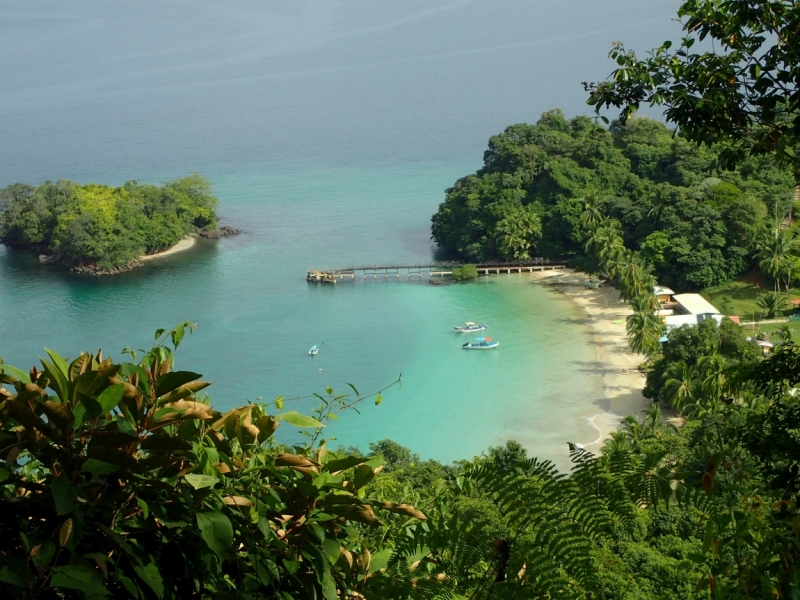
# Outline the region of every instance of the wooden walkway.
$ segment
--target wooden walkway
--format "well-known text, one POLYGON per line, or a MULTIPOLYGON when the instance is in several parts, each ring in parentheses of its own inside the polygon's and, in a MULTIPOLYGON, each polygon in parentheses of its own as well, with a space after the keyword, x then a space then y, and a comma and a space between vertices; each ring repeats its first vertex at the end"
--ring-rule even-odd
MULTIPOLYGON (((391 278, 400 279, 402 274, 408 279, 415 277, 421 278, 426 275, 431 278, 452 275, 453 269, 465 265, 463 261, 444 261, 438 262, 411 264, 379 264, 319 269, 309 269, 307 275, 307 281, 311 282, 332 283, 347 279, 354 280, 358 277, 364 279, 391 278)), ((526 261, 492 261, 475 264, 477 270, 480 275, 507 273, 517 273, 561 269, 566 268, 566 261, 553 260, 541 258, 537 258, 526 261)))

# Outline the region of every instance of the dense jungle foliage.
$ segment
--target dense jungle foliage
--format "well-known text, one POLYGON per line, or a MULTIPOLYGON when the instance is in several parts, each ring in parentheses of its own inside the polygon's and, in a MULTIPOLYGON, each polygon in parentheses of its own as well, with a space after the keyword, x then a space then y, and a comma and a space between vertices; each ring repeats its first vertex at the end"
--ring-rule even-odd
POLYGON ((188 234, 216 226, 217 199, 212 194, 211 183, 196 174, 157 186, 133 181, 117 188, 96 184, 81 185, 65 180, 33 186, 17 183, 0 190, 0 241, 6 245, 30 248, 49 254, 66 265, 96 264, 107 269, 122 266, 143 255, 159 252, 172 246, 188 234))
POLYGON ((572 258, 578 266, 591 269, 595 266, 586 251, 585 223, 581 218, 588 204, 617 223, 626 248, 638 251, 654 268, 658 282, 681 289, 694 289, 712 286, 740 274, 753 264, 759 238, 787 214, 792 204, 794 181, 791 170, 766 157, 747 157, 735 171, 718 170, 718 147, 696 146, 658 122, 643 117, 614 123, 606 130, 583 115, 567 120, 559 109, 545 113, 535 125, 516 124, 490 139, 481 170, 456 182, 433 217, 432 235, 441 247, 475 262, 487 258, 521 259, 531 256, 572 258))
POLYGON ((657 403, 640 419, 629 416, 596 455, 571 446, 571 473, 560 473, 552 464, 532 459, 514 441, 452 466, 423 459, 388 439, 371 445, 367 453, 354 448, 329 449, 324 427, 339 413, 367 400, 380 403, 383 393, 336 395, 330 388, 302 413, 286 409, 284 399, 245 405, 222 414, 213 409, 200 374, 175 369, 175 353, 189 324, 156 333, 156 346, 120 362, 83 352, 70 362, 52 351, 28 372, 0 363, 0 553, 0 589, 10 598, 235 598, 418 599, 443 598, 597 598, 634 600, 660 598, 795 598, 800 592, 799 554, 800 429, 800 351, 789 342, 763 360, 738 329, 709 322, 672 338, 649 384, 653 394, 681 410, 688 420, 679 431, 663 421, 657 403), (278 434, 279 427, 296 428, 306 436, 278 434), (689 372, 684 381, 676 382, 683 364, 689 372))

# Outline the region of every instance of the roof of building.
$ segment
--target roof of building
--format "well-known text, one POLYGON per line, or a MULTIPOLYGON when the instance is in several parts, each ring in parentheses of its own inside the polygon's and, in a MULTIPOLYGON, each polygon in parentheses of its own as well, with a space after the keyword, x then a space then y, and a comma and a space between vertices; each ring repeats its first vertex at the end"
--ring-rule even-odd
POLYGON ((665 295, 673 295, 674 291, 667 287, 663 286, 658 286, 658 285, 653 288, 654 295, 658 296, 665 295))
POLYGON ((698 322, 697 315, 687 314, 677 315, 666 316, 664 320, 666 327, 669 329, 680 327, 686 325, 697 325, 698 322))
POLYGON ((720 311, 717 309, 699 294, 693 294, 679 294, 673 296, 674 301, 678 303, 684 310, 690 314, 696 315, 703 314, 720 314, 720 311))

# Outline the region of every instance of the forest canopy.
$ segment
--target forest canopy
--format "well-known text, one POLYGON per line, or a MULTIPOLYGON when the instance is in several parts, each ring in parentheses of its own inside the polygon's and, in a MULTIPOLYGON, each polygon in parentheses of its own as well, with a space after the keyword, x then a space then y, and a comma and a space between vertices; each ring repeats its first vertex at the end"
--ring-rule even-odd
POLYGON ((696 146, 657 121, 644 118, 612 123, 606 130, 584 115, 568 120, 559 109, 544 113, 536 124, 516 124, 490 139, 482 169, 455 182, 432 220, 432 238, 443 248, 473 262, 496 257, 517 261, 531 256, 573 259, 577 265, 590 268, 585 250, 586 236, 581 219, 588 204, 617 223, 626 247, 640 252, 654 268, 658 281, 682 289, 710 287, 739 275, 752 266, 758 238, 776 225, 792 206, 794 181, 791 171, 765 156, 749 156, 733 172, 719 169, 719 149, 715 146, 696 146))
POLYGON ((133 181, 118 187, 96 184, 81 185, 67 180, 48 181, 38 186, 17 183, 0 190, 0 241, 7 245, 29 248, 50 254, 59 262, 69 266, 95 264, 104 269, 111 269, 126 265, 140 256, 161 251, 174 245, 185 236, 203 229, 216 227, 217 198, 213 196, 211 184, 198 173, 157 186, 133 181))

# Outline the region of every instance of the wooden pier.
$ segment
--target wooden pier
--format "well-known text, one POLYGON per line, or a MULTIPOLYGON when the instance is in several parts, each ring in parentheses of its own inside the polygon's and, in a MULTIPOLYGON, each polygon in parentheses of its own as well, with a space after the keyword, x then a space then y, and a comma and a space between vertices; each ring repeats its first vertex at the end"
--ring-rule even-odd
MULTIPOLYGON (((309 269, 306 278, 308 282, 329 283, 336 283, 343 280, 355 280, 357 276, 362 279, 398 279, 421 278, 426 274, 429 278, 451 276, 454 268, 468 264, 460 261, 446 261, 417 264, 381 264, 319 269, 309 269)), ((536 258, 526 261, 494 261, 475 264, 478 274, 483 275, 506 273, 520 273, 546 270, 565 269, 566 261, 536 258)))

